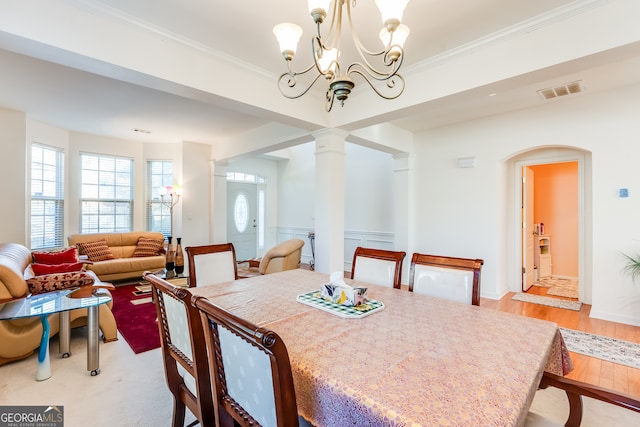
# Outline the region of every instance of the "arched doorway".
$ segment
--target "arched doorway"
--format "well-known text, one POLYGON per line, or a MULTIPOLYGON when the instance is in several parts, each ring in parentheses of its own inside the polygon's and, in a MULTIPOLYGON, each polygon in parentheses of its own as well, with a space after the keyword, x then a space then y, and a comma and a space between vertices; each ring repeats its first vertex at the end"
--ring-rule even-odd
POLYGON ((577 163, 577 212, 567 214, 577 216, 577 248, 579 295, 579 301, 591 304, 591 271, 589 264, 591 249, 591 211, 590 207, 591 193, 591 156, 589 152, 572 148, 556 147, 550 147, 527 151, 511 158, 510 163, 514 179, 513 203, 514 209, 513 235, 515 243, 513 247, 519 250, 520 254, 513 257, 514 267, 513 287, 509 290, 516 292, 520 292, 527 287, 527 282, 531 283, 533 253, 537 248, 533 242, 533 238, 527 239, 527 236, 532 237, 533 231, 531 218, 529 226, 525 225, 527 221, 527 194, 525 180, 525 172, 539 165, 550 165, 564 163, 577 163))

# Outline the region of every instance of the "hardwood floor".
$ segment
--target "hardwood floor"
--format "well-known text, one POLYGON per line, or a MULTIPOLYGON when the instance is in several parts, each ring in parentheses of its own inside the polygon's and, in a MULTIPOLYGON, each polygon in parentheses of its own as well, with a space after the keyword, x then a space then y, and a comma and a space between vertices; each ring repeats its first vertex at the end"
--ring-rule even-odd
MULTIPOLYGON (((589 313, 591 309, 590 305, 583 304, 580 312, 511 300, 514 293, 509 293, 499 301, 481 298, 480 306, 554 322, 563 327, 633 342, 640 344, 640 327, 628 325, 602 320, 590 318, 589 313)), ((587 383, 603 387, 640 398, 640 370, 572 352, 571 356, 574 363, 574 370, 566 376, 587 383)), ((543 295, 547 292, 545 288, 534 286, 529 293, 543 295)))

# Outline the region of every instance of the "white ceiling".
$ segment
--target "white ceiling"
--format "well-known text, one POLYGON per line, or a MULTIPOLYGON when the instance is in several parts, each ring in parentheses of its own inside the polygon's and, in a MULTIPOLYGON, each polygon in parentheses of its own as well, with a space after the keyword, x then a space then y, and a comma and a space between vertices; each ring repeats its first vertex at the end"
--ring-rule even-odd
MULTIPOLYGON (((131 70, 121 69, 87 58, 83 62, 81 53, 70 54, 47 45, 46 36, 38 41, 23 39, 0 26, 0 100, 0 106, 26 112, 35 119, 70 130, 120 138, 167 142, 187 141, 214 142, 274 121, 274 116, 250 106, 227 102, 214 95, 181 89, 156 78, 154 85, 147 82, 152 76, 141 76, 131 70), (133 128, 151 130, 149 135, 132 133, 133 128), (130 83, 144 80, 144 85, 130 83)), ((309 41, 315 30, 304 0, 253 0, 231 1, 195 0, 67 0, 65 5, 118 24, 142 28, 166 38, 232 57, 239 64, 249 64, 260 73, 276 76, 285 71, 286 67, 271 31, 273 26, 284 21, 297 22, 305 30, 296 58, 300 69, 311 55, 309 41)), ((640 49, 634 47, 595 57, 586 57, 555 67, 526 74, 494 84, 442 98, 398 114, 390 113, 386 120, 414 132, 439 125, 537 105, 542 102, 536 91, 545 85, 581 80, 588 91, 634 83, 640 80, 640 49), (497 96, 489 97, 489 92, 497 92, 497 96)), ((553 12, 580 3, 596 3, 596 0, 411 0, 402 21, 411 28, 411 36, 405 45, 406 55, 404 67, 411 67, 519 26, 524 22, 535 23, 537 18, 553 16, 553 12)), ((353 11, 353 21, 365 46, 375 46, 381 21, 373 0, 359 0, 353 11)), ((97 40, 111 37, 96 30, 91 34, 77 34, 97 40)), ((225 76, 211 76, 223 80, 225 76)))

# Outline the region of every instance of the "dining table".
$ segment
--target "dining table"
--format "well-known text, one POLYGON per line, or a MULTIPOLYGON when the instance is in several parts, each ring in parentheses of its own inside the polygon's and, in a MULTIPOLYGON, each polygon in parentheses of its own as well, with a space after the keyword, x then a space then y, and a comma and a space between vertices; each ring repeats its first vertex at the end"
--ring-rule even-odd
POLYGON ((377 309, 359 316, 309 304, 305 297, 318 294, 323 285, 330 282, 330 275, 303 269, 297 269, 208 286, 189 288, 192 292, 259 326, 273 330, 282 338, 288 350, 294 381, 298 413, 315 426, 522 426, 544 371, 565 376, 572 368, 571 360, 557 325, 551 322, 413 293, 403 289, 396 289, 344 279, 347 285, 367 287, 367 296, 377 309))

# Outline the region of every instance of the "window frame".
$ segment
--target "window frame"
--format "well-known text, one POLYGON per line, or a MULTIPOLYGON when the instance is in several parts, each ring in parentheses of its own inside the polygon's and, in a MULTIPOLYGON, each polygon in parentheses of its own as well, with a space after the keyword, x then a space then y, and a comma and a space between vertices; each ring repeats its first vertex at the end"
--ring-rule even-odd
POLYGON ((65 202, 64 181, 65 165, 64 152, 62 148, 36 142, 32 142, 31 146, 30 169, 30 201, 29 228, 30 232, 29 239, 31 249, 49 249, 64 247, 64 219, 65 202), (52 162, 46 163, 46 151, 55 158, 52 162), (34 229, 39 221, 41 231, 34 229), (53 233, 46 231, 53 226, 53 233), (40 192, 35 191, 38 182, 40 192), (41 150, 40 154, 35 153, 35 150, 41 150), (50 191, 44 191, 46 186, 50 191), (35 238, 40 242, 35 244, 35 238), (38 203, 43 206, 37 207, 38 203), (37 222, 36 218, 42 219, 37 222), (34 179, 37 174, 38 178, 34 179))
POLYGON ((172 229, 172 218, 171 207, 163 200, 158 190, 159 188, 173 185, 174 179, 174 162, 171 160, 164 160, 155 159, 146 161, 145 211, 146 225, 146 230, 161 232, 167 238, 171 235, 172 229), (154 173, 154 165, 161 166, 162 173, 154 173), (160 227, 153 226, 159 223, 160 227))
POLYGON ((134 162, 132 158, 104 154, 81 152, 80 157, 80 211, 79 228, 81 233, 127 232, 132 231, 134 211, 134 162), (92 157, 97 164, 97 167, 91 168, 88 163, 92 157), (118 169, 124 165, 128 166, 128 171, 118 169), (109 167, 111 163, 114 167, 109 167))

